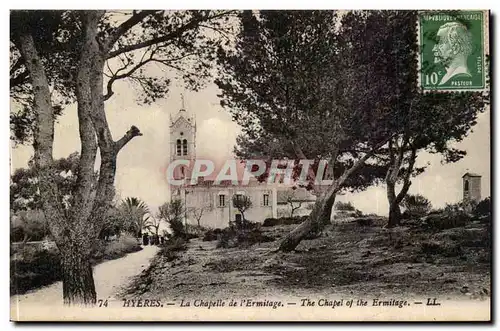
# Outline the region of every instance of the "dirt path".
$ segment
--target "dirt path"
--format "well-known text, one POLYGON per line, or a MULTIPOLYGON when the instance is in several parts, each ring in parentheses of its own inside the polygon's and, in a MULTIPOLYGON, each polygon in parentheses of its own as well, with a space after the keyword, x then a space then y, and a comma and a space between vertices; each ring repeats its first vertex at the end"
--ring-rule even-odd
MULTIPOLYGON (((141 273, 141 271, 147 268, 151 260, 159 249, 155 246, 146 246, 140 251, 129 254, 121 258, 102 263, 94 267, 94 278, 96 285, 96 290, 98 299, 104 299, 113 300, 116 293, 129 282, 132 277, 141 273)), ((28 309, 35 306, 47 306, 62 305, 62 282, 58 282, 49 286, 21 295, 16 295, 11 297, 11 309, 15 309, 16 304, 21 309, 28 309)))

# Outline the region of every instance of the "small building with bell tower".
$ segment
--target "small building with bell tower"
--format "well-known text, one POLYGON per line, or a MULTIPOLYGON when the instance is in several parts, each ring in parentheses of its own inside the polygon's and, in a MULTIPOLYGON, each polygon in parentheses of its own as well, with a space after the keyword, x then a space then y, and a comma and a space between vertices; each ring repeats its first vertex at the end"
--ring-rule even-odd
POLYGON ((477 204, 481 199, 481 175, 471 172, 467 172, 462 176, 463 184, 463 200, 468 201, 475 201, 477 204))

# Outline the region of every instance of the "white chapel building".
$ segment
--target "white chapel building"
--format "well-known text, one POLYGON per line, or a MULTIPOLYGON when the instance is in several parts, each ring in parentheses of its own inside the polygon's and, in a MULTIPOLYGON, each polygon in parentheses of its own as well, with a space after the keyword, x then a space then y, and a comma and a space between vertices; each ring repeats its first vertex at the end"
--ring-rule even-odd
MULTIPOLYGON (((232 200, 234 195, 244 195, 250 198, 252 205, 245 213, 245 218, 250 221, 257 222, 262 222, 267 218, 275 218, 283 216, 289 216, 287 203, 284 198, 292 189, 290 185, 262 183, 252 177, 247 185, 235 185, 230 181, 223 181, 217 185, 214 180, 206 178, 198 178, 198 184, 190 185, 190 173, 186 168, 176 167, 180 169, 174 175, 178 179, 185 178, 185 184, 179 186, 169 185, 171 199, 180 199, 186 207, 185 222, 194 225, 198 224, 194 213, 204 209, 200 222, 201 226, 213 228, 223 228, 228 226, 230 221, 234 221, 241 218, 241 214, 233 205, 232 200)), ((183 106, 175 116, 170 116, 170 162, 177 160, 189 160, 193 163, 196 158, 196 125, 195 116, 190 116, 183 106)), ((293 195, 296 199, 296 203, 301 205, 300 209, 295 211, 294 215, 302 215, 310 213, 310 205, 314 203, 316 197, 311 194, 304 189, 296 188, 293 195)), ((211 137, 202 137, 203 140, 211 137)))

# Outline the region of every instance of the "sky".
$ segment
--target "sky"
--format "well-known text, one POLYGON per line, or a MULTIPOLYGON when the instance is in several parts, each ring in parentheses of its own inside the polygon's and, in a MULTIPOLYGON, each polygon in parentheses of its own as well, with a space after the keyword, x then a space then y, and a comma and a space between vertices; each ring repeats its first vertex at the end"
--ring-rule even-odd
MULTIPOLYGON (((138 126, 144 135, 135 138, 119 152, 115 185, 120 198, 132 196, 141 198, 154 210, 168 199, 168 190, 163 171, 169 159, 169 127, 170 115, 174 116, 182 106, 181 95, 184 95, 186 112, 195 115, 197 124, 197 155, 209 155, 211 160, 234 159, 232 152, 236 137, 240 131, 239 126, 231 120, 229 112, 221 107, 217 95, 220 90, 213 84, 208 84, 202 91, 194 92, 185 90, 179 82, 173 84, 167 97, 150 105, 140 105, 136 103, 137 93, 127 82, 117 82, 115 95, 106 102, 106 112, 111 131, 115 140, 125 133, 132 124, 138 126)), ((430 164, 427 171, 412 180, 412 184, 409 192, 422 194, 430 200, 434 207, 441 207, 447 204, 461 200, 462 190, 461 176, 468 171, 482 175, 482 197, 490 196, 490 115, 488 111, 479 115, 478 122, 469 136, 455 146, 467 150, 467 156, 455 164, 441 164, 441 156, 424 153, 418 154, 417 165, 430 164)), ((71 105, 58 120, 55 127, 54 158, 66 157, 71 153, 80 149, 77 122, 76 105, 71 105)), ((350 201, 359 209, 366 213, 387 214, 388 206, 385 187, 380 185, 359 193, 347 193, 338 197, 337 200, 350 201)), ((11 169, 26 167, 29 159, 33 154, 31 146, 11 146, 11 169)))

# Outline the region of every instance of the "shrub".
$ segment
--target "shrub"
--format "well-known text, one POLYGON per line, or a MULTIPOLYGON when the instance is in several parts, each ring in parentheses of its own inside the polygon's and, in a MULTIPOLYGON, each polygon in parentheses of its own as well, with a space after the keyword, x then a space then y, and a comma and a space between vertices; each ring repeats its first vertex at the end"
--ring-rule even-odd
POLYGON ((478 203, 475 207, 472 212, 475 217, 478 217, 491 216, 491 199, 492 198, 488 197, 478 203))
POLYGON ((307 219, 308 216, 295 216, 293 217, 282 217, 275 219, 277 218, 266 218, 261 226, 268 227, 280 225, 284 225, 299 224, 303 222, 307 219))
POLYGON ((126 254, 142 250, 142 248, 139 241, 130 234, 126 233, 119 236, 116 240, 108 241, 102 240, 98 240, 95 244, 93 248, 93 256, 90 263, 95 264, 105 260, 110 260, 119 258, 125 256, 126 254))
POLYGON ((175 237, 165 242, 165 244, 161 246, 163 250, 178 251, 183 251, 187 250, 187 241, 183 238, 177 237, 175 237))
POLYGON ((222 229, 218 228, 214 228, 216 229, 208 229, 205 233, 202 240, 205 241, 212 241, 217 240, 219 235, 222 233, 222 229))
POLYGON ((186 232, 188 236, 199 237, 203 236, 207 231, 208 229, 205 227, 196 225, 188 224, 186 226, 186 232))
POLYGON ((424 216, 428 214, 432 208, 432 206, 429 200, 423 196, 418 194, 414 195, 407 194, 403 201, 402 206, 406 209, 403 215, 407 218, 414 218, 414 217, 418 218, 424 216))
POLYGON ((373 220, 374 219, 366 217, 368 218, 358 218, 354 221, 360 226, 373 226, 374 224, 373 220))
POLYGON ((184 225, 181 219, 171 219, 169 223, 172 233, 169 235, 172 237, 176 237, 185 238, 187 237, 187 233, 184 225))
POLYGON ((447 204, 444 209, 439 210, 432 213, 425 218, 426 225, 432 229, 440 230, 454 228, 458 227, 462 227, 468 224, 471 219, 471 215, 466 211, 463 203, 458 203, 456 204, 447 204))
POLYGON ((18 294, 22 294, 30 290, 51 284, 62 279, 62 274, 60 264, 60 257, 58 251, 37 250, 33 247, 27 247, 20 252, 20 259, 11 259, 10 264, 10 287, 11 295, 18 294))
POLYGON ((178 256, 178 252, 184 251, 187 250, 187 242, 184 238, 178 237, 172 237, 172 238, 166 241, 161 247, 160 252, 159 250, 159 255, 167 259, 168 262, 175 260, 178 256))
POLYGON ((129 234, 122 234, 117 240, 109 242, 105 247, 104 252, 104 259, 113 259, 118 258, 125 255, 129 253, 138 251, 142 249, 138 240, 129 234))
POLYGON ((352 202, 344 202, 346 203, 339 201, 335 204, 335 209, 341 211, 356 211, 356 208, 350 203, 352 202))
POLYGON ((460 245, 455 243, 444 243, 432 241, 426 242, 421 242, 421 252, 426 255, 430 256, 431 255, 442 255, 446 257, 453 257, 463 255, 462 249, 460 245))
POLYGON ((222 230, 218 237, 217 248, 222 248, 241 247, 239 246, 247 247, 258 243, 274 241, 274 238, 264 235, 261 230, 261 224, 247 221, 246 224, 232 223, 231 222, 230 226, 222 230))
POLYGON ((50 233, 44 214, 41 210, 29 210, 25 211, 20 211, 15 215, 11 215, 11 242, 17 242, 25 240, 34 241, 41 241, 46 237, 50 235, 50 233))

